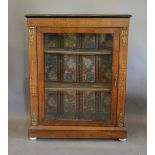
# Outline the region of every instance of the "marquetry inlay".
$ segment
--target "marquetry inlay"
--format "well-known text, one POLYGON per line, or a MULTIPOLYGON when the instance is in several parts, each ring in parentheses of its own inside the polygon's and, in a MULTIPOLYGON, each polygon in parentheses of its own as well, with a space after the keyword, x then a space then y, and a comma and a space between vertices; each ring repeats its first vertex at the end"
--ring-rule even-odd
POLYGON ((31 27, 33 26, 29 27, 29 31, 28 29, 29 33, 29 46, 32 47, 34 46, 34 39, 35 35, 34 37, 35 33, 35 27, 31 27))
POLYGON ((35 77, 34 72, 35 74, 34 70, 35 72, 34 66, 35 68, 35 62, 33 59, 31 65, 31 70, 30 83, 31 94, 32 96, 36 96, 37 94, 37 90, 36 86, 35 77))
POLYGON ((118 127, 123 127, 124 125, 124 115, 121 111, 118 115, 118 119, 117 124, 118 127))
POLYGON ((127 32, 128 34, 127 29, 128 28, 123 28, 122 33, 122 42, 123 46, 126 46, 127 38, 127 32))
POLYGON ((35 112, 32 112, 31 119, 31 123, 33 126, 37 125, 37 116, 35 112))

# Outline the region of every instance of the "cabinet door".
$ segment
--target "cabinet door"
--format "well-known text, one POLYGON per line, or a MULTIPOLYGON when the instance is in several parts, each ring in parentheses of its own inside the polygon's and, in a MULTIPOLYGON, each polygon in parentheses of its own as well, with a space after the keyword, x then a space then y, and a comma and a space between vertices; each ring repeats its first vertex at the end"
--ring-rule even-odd
POLYGON ((118 68, 119 37, 119 28, 45 28, 37 28, 37 39, 38 71, 39 100, 39 123, 46 125, 73 125, 96 126, 114 126, 116 123, 117 90, 118 68))

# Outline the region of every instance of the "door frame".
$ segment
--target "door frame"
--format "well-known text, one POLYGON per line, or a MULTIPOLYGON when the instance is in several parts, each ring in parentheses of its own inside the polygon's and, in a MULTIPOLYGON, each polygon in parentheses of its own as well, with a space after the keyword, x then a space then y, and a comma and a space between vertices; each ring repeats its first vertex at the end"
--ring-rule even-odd
POLYGON ((117 106, 118 80, 119 60, 119 42, 120 32, 120 28, 72 28, 68 28, 64 27, 60 28, 46 27, 37 27, 37 57, 38 79, 38 103, 39 101, 38 108, 38 116, 39 122, 37 122, 41 125, 51 125, 53 126, 58 125, 62 126, 64 125, 87 126, 116 126, 117 120, 117 106), (111 95, 112 93, 111 113, 111 120, 109 121, 68 121, 64 120, 54 121, 45 121, 44 111, 45 107, 44 98, 44 56, 43 37, 44 33, 112 33, 113 35, 113 52, 112 71, 112 88, 111 95))

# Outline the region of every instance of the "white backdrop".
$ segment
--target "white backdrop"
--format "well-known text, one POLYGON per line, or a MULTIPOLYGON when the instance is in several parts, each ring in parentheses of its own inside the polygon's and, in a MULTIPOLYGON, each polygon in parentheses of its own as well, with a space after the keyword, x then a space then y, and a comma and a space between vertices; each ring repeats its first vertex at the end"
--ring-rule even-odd
POLYGON ((56 13, 63 14, 78 14, 82 13, 91 14, 130 14, 133 16, 130 21, 129 40, 128 61, 127 84, 127 100, 135 100, 143 105, 146 104, 146 87, 147 83, 146 70, 146 34, 146 0, 9 0, 9 115, 12 116, 17 115, 25 116, 28 110, 28 104, 29 106, 28 97, 28 89, 27 66, 27 31, 25 14, 33 13, 37 13, 42 14, 42 13, 49 14, 56 13))

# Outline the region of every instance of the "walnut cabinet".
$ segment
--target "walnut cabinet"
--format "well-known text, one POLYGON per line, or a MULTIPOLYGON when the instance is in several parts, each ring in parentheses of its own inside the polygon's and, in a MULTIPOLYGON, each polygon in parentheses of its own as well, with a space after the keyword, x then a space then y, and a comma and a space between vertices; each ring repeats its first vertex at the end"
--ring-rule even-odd
POLYGON ((38 138, 102 138, 125 139, 127 138, 127 132, 125 126, 125 105, 126 83, 127 58, 128 36, 129 21, 130 15, 26 15, 28 28, 28 53, 29 61, 28 65, 29 73, 30 108, 30 122, 28 131, 28 135, 31 139, 38 138))

